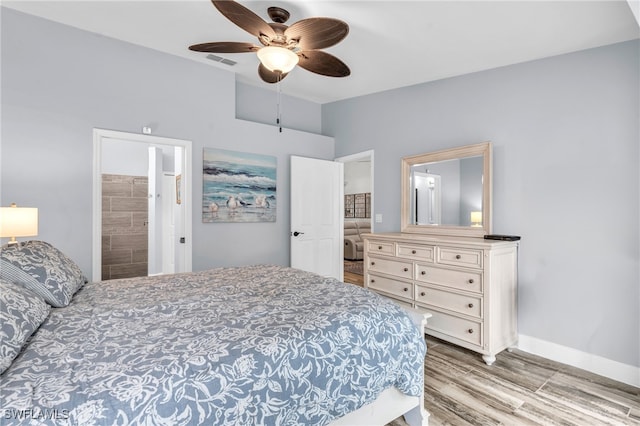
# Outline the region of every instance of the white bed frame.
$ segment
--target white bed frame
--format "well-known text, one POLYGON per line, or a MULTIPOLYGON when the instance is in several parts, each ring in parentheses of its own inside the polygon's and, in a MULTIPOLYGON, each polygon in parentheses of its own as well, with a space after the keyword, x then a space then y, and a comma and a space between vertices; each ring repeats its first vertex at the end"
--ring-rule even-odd
MULTIPOLYGON (((403 416, 406 422, 411 426, 428 426, 429 413, 424 409, 424 387, 420 396, 407 396, 395 387, 384 390, 379 397, 373 402, 362 407, 330 423, 330 426, 362 426, 379 425, 383 426, 397 418, 403 416)), ((402 306, 407 311, 418 328, 424 332, 428 319, 432 314, 422 312, 402 306)))

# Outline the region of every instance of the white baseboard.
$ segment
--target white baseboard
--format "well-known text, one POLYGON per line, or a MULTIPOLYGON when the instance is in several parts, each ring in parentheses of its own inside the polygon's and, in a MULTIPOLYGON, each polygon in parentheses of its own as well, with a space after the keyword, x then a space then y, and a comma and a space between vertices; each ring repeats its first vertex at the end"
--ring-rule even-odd
POLYGON ((518 349, 536 355, 555 361, 582 369, 621 382, 634 386, 640 387, 640 367, 633 366, 581 351, 554 343, 524 335, 519 335, 518 349))

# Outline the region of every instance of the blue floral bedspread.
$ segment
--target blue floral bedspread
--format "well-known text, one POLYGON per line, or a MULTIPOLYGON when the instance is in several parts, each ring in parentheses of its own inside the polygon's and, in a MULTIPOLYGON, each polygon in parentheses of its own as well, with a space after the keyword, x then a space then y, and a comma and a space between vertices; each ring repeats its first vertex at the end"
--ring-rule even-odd
POLYGON ((202 272, 89 283, 77 293, 69 307, 54 309, 27 346, 0 378, 0 424, 143 425, 324 425, 374 400, 385 389, 394 385, 408 395, 420 395, 423 387, 423 364, 426 349, 422 335, 401 308, 370 291, 332 279, 286 267, 262 265, 238 268, 221 268, 202 272))

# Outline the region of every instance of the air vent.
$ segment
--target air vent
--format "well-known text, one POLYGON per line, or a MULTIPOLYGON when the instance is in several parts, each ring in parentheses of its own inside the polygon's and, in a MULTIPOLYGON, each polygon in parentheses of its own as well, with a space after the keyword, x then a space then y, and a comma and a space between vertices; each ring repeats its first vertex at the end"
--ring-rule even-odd
POLYGON ((216 55, 210 54, 205 57, 213 61, 219 62, 226 65, 231 66, 233 66, 237 64, 237 62, 216 55))

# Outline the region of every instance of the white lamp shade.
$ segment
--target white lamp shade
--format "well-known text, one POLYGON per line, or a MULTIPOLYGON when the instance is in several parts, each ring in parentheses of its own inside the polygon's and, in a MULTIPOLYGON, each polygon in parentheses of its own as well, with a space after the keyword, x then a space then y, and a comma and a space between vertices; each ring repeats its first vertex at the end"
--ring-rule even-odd
POLYGON ((38 208, 11 207, 0 207, 0 237, 19 237, 36 236, 38 233, 38 208))
POLYGON ((266 46, 257 51, 257 55, 262 64, 268 69, 273 72, 280 72, 284 74, 289 73, 297 64, 300 58, 292 51, 285 48, 274 46, 266 46))
POLYGON ((473 224, 474 223, 478 224, 482 222, 482 212, 478 211, 472 211, 470 214, 470 220, 473 224))

